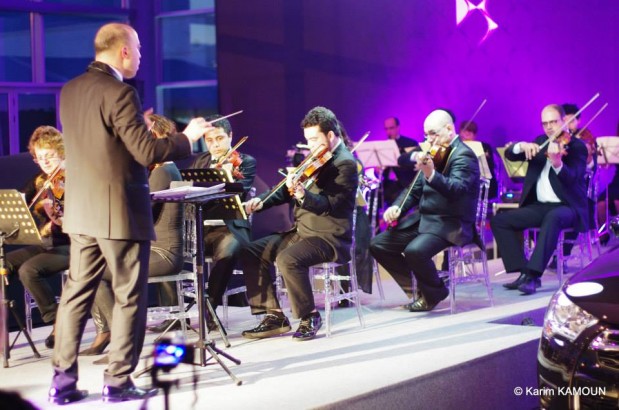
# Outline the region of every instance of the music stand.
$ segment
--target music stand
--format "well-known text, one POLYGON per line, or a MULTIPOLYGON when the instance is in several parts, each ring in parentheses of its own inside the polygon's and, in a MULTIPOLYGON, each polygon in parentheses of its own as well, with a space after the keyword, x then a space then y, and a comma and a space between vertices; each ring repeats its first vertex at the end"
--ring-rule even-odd
POLYGON ((6 287, 8 283, 7 276, 8 272, 5 266, 5 259, 4 244, 27 245, 41 244, 40 233, 24 199, 19 191, 12 189, 0 190, 0 284, 1 300, 1 313, 5 323, 3 331, 5 332, 3 347, 4 368, 9 367, 8 360, 10 356, 10 352, 20 334, 24 334, 36 358, 41 357, 35 346, 25 325, 16 311, 13 300, 6 299, 6 287), (11 345, 9 345, 9 339, 7 309, 11 312, 20 329, 11 345))
MULTIPOLYGON (((603 165, 619 164, 619 137, 615 136, 608 136, 606 137, 597 137, 596 142, 598 146, 598 158, 597 156, 598 166, 603 165)), ((609 188, 607 185, 605 193, 605 222, 598 230, 598 235, 602 235, 604 233, 612 233, 609 228, 610 213, 609 208, 609 188)))
MULTIPOLYGON (((196 279, 197 285, 196 296, 198 308, 199 324, 199 339, 196 343, 196 348, 200 350, 199 363, 193 363, 202 367, 207 366, 208 359, 206 355, 207 351, 217 362, 222 368, 232 379, 236 385, 241 385, 242 381, 235 376, 224 363, 219 356, 223 356, 238 365, 241 361, 222 351, 216 347, 213 341, 209 340, 208 336, 207 327, 208 312, 213 313, 212 308, 205 294, 206 282, 206 278, 204 274, 204 262, 205 260, 203 246, 203 205, 213 201, 220 201, 233 195, 228 193, 217 193, 187 198, 178 194, 165 198, 153 199, 159 202, 174 202, 194 205, 195 210, 196 244, 196 262, 194 268, 196 272, 196 279)), ((150 368, 148 368, 138 374, 146 373, 150 368)), ((217 320, 216 315, 213 319, 217 320)))
POLYGON ((480 177, 488 180, 492 180, 492 175, 490 171, 486 157, 486 154, 480 141, 465 141, 465 144, 471 148, 476 156, 478 160, 480 171, 480 177))
POLYGON ((400 152, 395 140, 388 139, 390 140, 372 141, 367 141, 365 142, 357 148, 356 153, 360 161, 363 163, 364 167, 375 167, 383 169, 392 166, 398 166, 398 162, 397 162, 400 152))

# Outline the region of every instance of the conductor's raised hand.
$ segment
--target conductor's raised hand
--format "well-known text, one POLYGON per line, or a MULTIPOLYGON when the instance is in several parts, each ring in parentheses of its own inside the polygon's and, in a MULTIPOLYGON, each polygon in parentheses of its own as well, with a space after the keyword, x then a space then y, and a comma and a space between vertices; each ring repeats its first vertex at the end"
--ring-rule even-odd
POLYGON ((385 211, 383 215, 383 219, 389 224, 395 221, 399 218, 401 211, 401 209, 397 206, 391 206, 385 211))
POLYGON ((184 130, 183 132, 189 139, 192 143, 197 141, 201 139, 204 134, 209 130, 214 127, 202 117, 198 117, 192 119, 184 130))
POLYGON ((261 199, 259 198, 253 198, 248 201, 244 203, 243 204, 245 210, 248 215, 258 211, 263 208, 263 203, 261 199))

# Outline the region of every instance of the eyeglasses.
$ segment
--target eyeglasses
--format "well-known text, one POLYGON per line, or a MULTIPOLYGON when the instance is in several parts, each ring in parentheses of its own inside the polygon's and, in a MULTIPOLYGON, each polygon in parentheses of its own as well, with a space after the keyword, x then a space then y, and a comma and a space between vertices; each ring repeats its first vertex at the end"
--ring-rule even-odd
POLYGON ((541 123, 544 128, 548 128, 546 127, 557 125, 559 122, 560 121, 556 119, 554 120, 546 121, 541 123))
POLYGON ((438 135, 441 130, 446 127, 447 124, 443 125, 443 126, 436 130, 431 130, 427 132, 424 133, 424 134, 426 138, 431 137, 438 135))
POLYGON ((54 154, 55 155, 47 155, 39 157, 34 158, 33 161, 38 164, 42 163, 55 161, 60 160, 60 157, 58 155, 54 154))

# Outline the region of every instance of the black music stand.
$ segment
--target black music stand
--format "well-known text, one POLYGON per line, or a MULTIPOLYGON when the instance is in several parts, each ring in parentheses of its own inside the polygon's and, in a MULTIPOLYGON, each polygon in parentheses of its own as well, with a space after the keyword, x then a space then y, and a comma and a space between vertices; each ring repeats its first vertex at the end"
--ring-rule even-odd
MULTIPOLYGON (((211 187, 223 184, 225 192, 242 194, 244 192, 242 183, 234 183, 230 171, 226 169, 205 168, 201 169, 187 169, 179 170, 184 182, 173 182, 171 186, 186 184, 190 184, 195 187, 211 187)), ((224 225, 224 220, 239 219, 248 219, 239 195, 231 195, 226 197, 213 200, 203 206, 202 226, 219 226, 224 225)), ((213 319, 223 340, 226 347, 231 346, 227 337, 227 334, 210 302, 207 297, 207 307, 208 313, 213 319)), ((207 262, 207 281, 211 274, 211 264, 207 262)))
MULTIPOLYGON (((241 385, 242 381, 233 374, 221 359, 219 355, 223 356, 238 365, 241 361, 215 347, 215 343, 208 338, 207 324, 208 314, 213 314, 212 307, 205 295, 206 279, 204 272, 203 227, 203 205, 213 201, 222 200, 233 195, 228 193, 215 193, 187 198, 178 194, 165 198, 158 196, 153 196, 153 201, 164 202, 175 202, 194 205, 195 209, 196 233, 196 261, 200 261, 195 264, 197 287, 196 291, 199 319, 199 339, 196 343, 196 348, 200 350, 199 363, 193 363, 202 367, 208 366, 207 351, 217 362, 232 379, 236 385, 241 385)), ((138 374, 146 373, 151 368, 148 368, 138 374)))
POLYGON ((35 346, 25 325, 16 310, 13 301, 6 298, 6 287, 8 283, 5 261, 4 244, 27 245, 41 244, 40 234, 36 224, 22 195, 16 190, 0 190, 0 284, 2 317, 4 321, 4 337, 3 346, 4 368, 9 367, 8 360, 10 356, 10 352, 21 332, 25 336, 36 358, 41 357, 35 346), (13 342, 9 346, 9 339, 7 309, 11 312, 20 329, 13 342))

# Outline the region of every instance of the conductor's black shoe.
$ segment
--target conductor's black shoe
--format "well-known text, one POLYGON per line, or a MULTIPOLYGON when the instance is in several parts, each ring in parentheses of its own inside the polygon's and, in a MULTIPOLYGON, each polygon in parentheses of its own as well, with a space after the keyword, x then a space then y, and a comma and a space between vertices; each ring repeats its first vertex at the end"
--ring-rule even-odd
POLYGON ((51 333, 45 340, 45 346, 50 349, 53 349, 55 345, 55 334, 51 333))
POLYGON ((288 318, 284 316, 280 317, 273 314, 266 314, 264 318, 258 326, 250 330, 243 331, 242 336, 249 339, 258 339, 271 337, 285 333, 291 330, 291 327, 288 318))
POLYGON ((310 340, 314 338, 322 325, 321 315, 317 312, 315 312, 307 315, 302 318, 298 328, 293 335, 293 339, 297 341, 301 341, 310 340))
POLYGON ((535 277, 526 275, 526 277, 522 284, 517 289, 525 295, 528 295, 536 293, 536 289, 541 286, 541 282, 540 278, 535 277))
POLYGON ((59 405, 63 405, 75 402, 83 399, 88 396, 88 390, 79 390, 75 388, 68 388, 60 390, 53 387, 48 391, 48 402, 59 405))
POLYGON ((104 386, 102 394, 102 400, 105 402, 119 402, 124 401, 146 399, 144 398, 152 397, 156 395, 159 389, 149 389, 147 390, 141 389, 135 386, 131 386, 124 388, 120 388, 109 386, 104 386))
MULTIPOLYGON (((526 274, 522 273, 521 273, 519 277, 514 281, 509 283, 503 284, 503 287, 509 290, 514 290, 519 289, 519 288, 525 281, 528 276, 526 274)), ((535 280, 535 287, 538 288, 541 286, 541 282, 540 278, 534 278, 535 280)))

